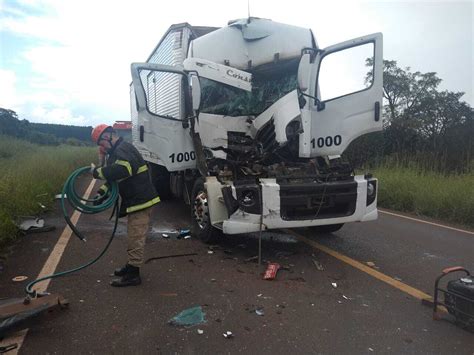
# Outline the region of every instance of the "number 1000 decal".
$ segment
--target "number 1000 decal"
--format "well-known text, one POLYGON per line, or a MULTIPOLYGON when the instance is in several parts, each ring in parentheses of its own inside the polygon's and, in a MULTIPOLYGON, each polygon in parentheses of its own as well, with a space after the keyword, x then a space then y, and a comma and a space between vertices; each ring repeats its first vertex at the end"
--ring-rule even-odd
POLYGON ((311 144, 313 149, 317 147, 316 146, 320 148, 325 147, 338 146, 342 143, 342 139, 341 135, 337 135, 335 136, 328 136, 324 137, 314 138, 311 140, 311 144))
POLYGON ((194 151, 190 151, 192 152, 177 153, 177 154, 174 153, 169 156, 170 160, 171 158, 171 163, 187 161, 194 160, 196 159, 196 156, 194 151))

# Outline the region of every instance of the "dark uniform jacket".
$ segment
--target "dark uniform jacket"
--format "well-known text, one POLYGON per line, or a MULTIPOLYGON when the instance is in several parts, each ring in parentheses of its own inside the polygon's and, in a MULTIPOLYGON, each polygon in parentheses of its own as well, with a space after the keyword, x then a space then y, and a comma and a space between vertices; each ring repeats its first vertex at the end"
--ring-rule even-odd
MULTIPOLYGON (((122 217, 129 213, 148 208, 161 201, 151 181, 146 163, 136 148, 131 144, 119 138, 112 149, 108 153, 108 157, 106 166, 95 169, 93 173, 93 177, 111 181, 117 181, 121 198, 121 203, 119 216, 122 217)), ((108 189, 107 183, 98 190, 102 193, 106 193, 108 189)))

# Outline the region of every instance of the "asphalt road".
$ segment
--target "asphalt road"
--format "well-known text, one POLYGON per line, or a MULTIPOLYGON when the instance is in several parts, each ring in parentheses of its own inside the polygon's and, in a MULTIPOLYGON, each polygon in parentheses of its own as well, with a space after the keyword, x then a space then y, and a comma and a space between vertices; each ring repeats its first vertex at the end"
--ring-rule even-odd
MULTIPOLYGON (((120 223, 116 239, 105 256, 92 266, 71 276, 53 280, 47 291, 60 293, 70 301, 69 309, 55 311, 32 321, 20 349, 20 354, 79 353, 181 353, 185 354, 258 353, 286 354, 290 353, 411 354, 474 354, 474 335, 446 321, 433 321, 430 308, 421 305, 420 300, 341 260, 325 253, 283 231, 264 234, 263 251, 264 262, 278 262, 284 267, 273 281, 261 280, 265 267, 250 259, 259 253, 256 236, 227 236, 218 245, 210 247, 193 238, 178 240, 172 231, 189 228, 189 210, 177 201, 160 203, 154 211, 153 223, 147 243, 146 258, 187 253, 198 253, 192 256, 152 260, 142 268, 142 286, 118 289, 109 286, 111 272, 126 261, 126 224, 120 223), (197 305, 201 306, 205 315, 205 323, 185 328, 168 324, 169 320, 183 310, 197 305), (324 270, 317 270, 313 259, 323 266, 324 270), (230 339, 223 336, 227 330, 234 334, 230 339)), ((378 221, 344 226, 339 232, 317 236, 308 229, 294 230, 298 234, 360 263, 373 262, 377 271, 428 294, 433 295, 434 281, 444 267, 460 265, 474 271, 474 235, 381 213, 378 221)), ((57 226, 55 231, 24 236, 11 247, 0 273, 0 298, 22 296, 25 283, 15 283, 10 280, 16 275, 26 275, 30 280, 35 278, 50 255, 66 224, 57 210, 46 216, 46 223, 57 226)), ((65 270, 82 264, 96 256, 104 245, 112 227, 107 215, 82 216, 77 225, 89 238, 84 244, 72 236, 56 270, 65 270)), ((4 340, 4 344, 15 340, 11 337, 4 340)))

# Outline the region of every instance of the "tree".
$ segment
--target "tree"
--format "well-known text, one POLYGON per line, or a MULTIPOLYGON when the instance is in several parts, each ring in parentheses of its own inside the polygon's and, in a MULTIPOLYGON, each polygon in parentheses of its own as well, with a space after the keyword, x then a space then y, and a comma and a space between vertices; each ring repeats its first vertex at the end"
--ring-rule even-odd
MULTIPOLYGON (((405 158, 423 155, 423 162, 428 158, 445 164, 438 168, 446 170, 462 170, 469 165, 472 158, 473 110, 466 102, 461 101, 464 92, 439 91, 438 86, 442 81, 435 72, 422 73, 418 71, 413 73, 408 66, 404 69, 398 67, 396 60, 384 60, 383 87, 383 95, 386 102, 384 109, 384 119, 385 123, 384 136, 384 155, 396 154, 405 158)), ((373 74, 371 70, 366 77, 366 82, 371 82, 373 74)), ((368 67, 373 67, 373 60, 369 58, 365 61, 368 67)))

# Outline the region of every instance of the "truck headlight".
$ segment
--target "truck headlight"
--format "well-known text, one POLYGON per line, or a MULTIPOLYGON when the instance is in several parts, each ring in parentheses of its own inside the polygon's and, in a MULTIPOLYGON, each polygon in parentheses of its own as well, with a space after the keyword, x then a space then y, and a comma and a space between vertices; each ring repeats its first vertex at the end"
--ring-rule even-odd
POLYGON ((374 185, 369 182, 367 186, 367 196, 370 197, 375 193, 375 189, 374 185))
POLYGON ((255 196, 255 193, 259 191, 251 190, 245 190, 247 191, 243 191, 240 197, 240 199, 239 201, 242 206, 249 207, 253 206, 256 202, 258 200, 258 196, 255 196))
POLYGON ((237 201, 242 211, 248 213, 257 214, 261 213, 262 207, 262 203, 260 199, 260 186, 254 183, 247 183, 241 184, 235 183, 235 187, 236 191, 237 201))
POLYGON ((368 206, 374 202, 376 198, 377 184, 377 180, 375 179, 371 180, 368 180, 367 183, 367 196, 366 205, 368 206))

